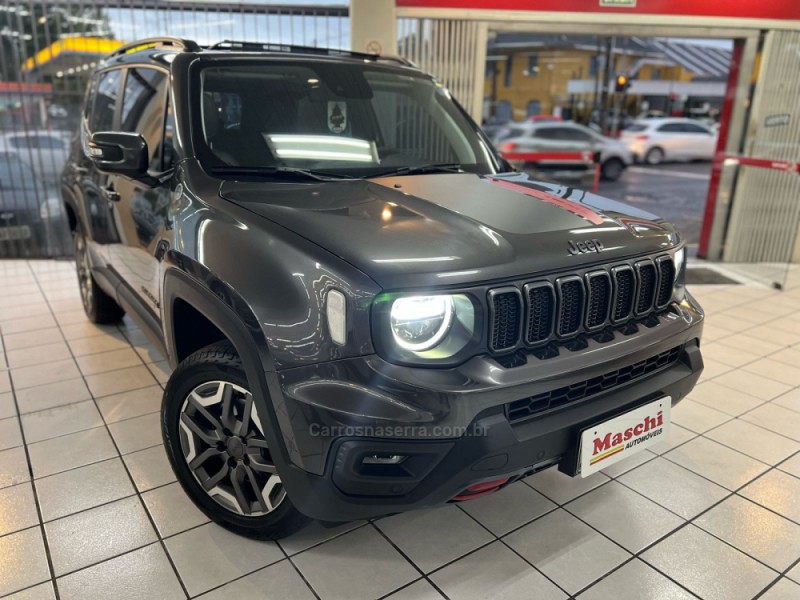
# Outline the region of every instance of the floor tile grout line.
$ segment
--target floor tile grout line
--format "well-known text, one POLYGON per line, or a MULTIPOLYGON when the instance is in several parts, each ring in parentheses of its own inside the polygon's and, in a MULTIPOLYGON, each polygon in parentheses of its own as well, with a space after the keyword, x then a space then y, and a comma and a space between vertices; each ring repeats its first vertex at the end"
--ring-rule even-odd
MULTIPOLYGON (((425 572, 392 540, 388 536, 387 534, 376 525, 376 520, 370 518, 368 524, 404 558, 421 576, 424 579, 438 592, 446 599, 450 600, 450 598, 435 582, 431 580, 425 572)), ((394 589, 392 593, 398 590, 394 589)))
MULTIPOLYGON (((679 530, 689 525, 693 525, 708 535, 714 538, 770 570, 776 573, 780 573, 779 571, 742 549, 737 547, 730 542, 719 537, 713 533, 708 531, 695 523, 696 520, 731 498, 735 496, 748 500, 755 505, 799 526, 800 524, 794 520, 750 499, 740 495, 739 492, 749 485, 753 483, 773 470, 777 469, 777 465, 773 465, 766 471, 732 491, 719 500, 713 503, 705 509, 689 519, 685 519, 685 523, 674 530, 667 535, 646 547, 636 554, 637 558, 641 554, 652 548, 658 543, 662 541, 667 537, 671 536, 679 530)), ((640 493, 623 482, 620 482, 621 484, 646 498, 647 497, 640 493)), ((645 562, 652 567, 658 570, 655 566, 641 558, 645 562)), ((694 473, 694 472, 680 465, 679 466, 690 472, 694 473)), ((652 502, 661 505, 654 500, 648 498, 652 502)), ((662 507, 667 510, 672 511, 666 507, 662 507)), ((726 487, 722 489, 729 491, 726 487)))
MULTIPOLYGON (((139 492, 131 472, 124 460, 121 460, 124 469, 129 479, 135 490, 138 501, 152 528, 157 540, 161 545, 163 551, 183 591, 187 598, 189 597, 188 591, 169 552, 160 535, 154 519, 148 510, 143 498, 139 492)), ((119 456, 122 457, 119 447, 108 426, 104 421, 106 432, 119 456)), ((83 374, 82 377, 84 383, 91 396, 97 410, 102 415, 96 399, 83 374)), ((58 588, 58 583, 52 570, 53 577, 53 584, 56 591, 56 600, 60 599, 58 588)), ((48 300, 48 305, 55 319, 55 314, 52 310, 52 307, 48 300)), ((71 346, 69 349, 71 355, 75 358, 71 346)), ((63 331, 59 322, 59 328, 63 337, 63 331)), ((34 271, 34 276, 39 284, 38 278, 34 271)))
MULTIPOLYGON (((124 423, 136 419, 149 416, 156 414, 161 411, 157 410, 130 417, 110 422, 106 421, 101 412, 100 416, 103 422, 100 424, 70 432, 57 435, 30 442, 30 445, 37 444, 63 438, 68 436, 101 428, 105 425, 114 425, 120 423, 124 423)), ((57 406, 30 413, 25 413, 25 415, 35 414, 68 406, 73 406, 87 402, 94 402, 90 399, 81 401, 57 406)), ((130 454, 154 447, 153 446, 126 453, 130 454)))
MULTIPOLYGON (((60 600, 60 596, 55 581, 55 575, 54 566, 45 527, 37 489, 29 450, 22 425, 18 401, 12 373, 9 370, 8 375, 12 397, 17 412, 18 424, 23 444, 23 451, 25 455, 33 498, 37 514, 39 531, 44 548, 48 569, 54 590, 55 600, 60 600)), ((3 337, 0 335, 0 349, 5 355, 5 347, 3 337)), ((29 269, 31 265, 27 265, 29 269)))
MULTIPOLYGON (((570 593, 549 576, 538 568, 503 539, 512 532, 507 532, 500 536, 491 531, 490 529, 467 511, 461 506, 462 502, 455 505, 465 514, 490 534, 494 536, 494 540, 463 556, 448 564, 452 564, 473 553, 488 546, 497 541, 506 548, 557 588, 566 594, 570 597, 570 593)), ((558 510, 560 506, 556 505, 544 513, 532 519, 514 530, 515 531, 519 530, 558 510)), ((433 573, 444 568, 444 566, 439 569, 432 571, 433 573)), ((548 500, 550 499, 542 494, 548 500)))

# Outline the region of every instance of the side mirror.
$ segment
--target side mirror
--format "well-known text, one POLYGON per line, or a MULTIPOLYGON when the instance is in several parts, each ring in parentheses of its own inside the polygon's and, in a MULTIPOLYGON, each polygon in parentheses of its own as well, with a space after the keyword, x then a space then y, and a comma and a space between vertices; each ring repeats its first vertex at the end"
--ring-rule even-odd
POLYGON ((90 136, 88 143, 89 158, 98 169, 104 172, 118 174, 134 179, 141 179, 146 177, 149 162, 147 142, 140 134, 117 132, 97 132, 90 136))

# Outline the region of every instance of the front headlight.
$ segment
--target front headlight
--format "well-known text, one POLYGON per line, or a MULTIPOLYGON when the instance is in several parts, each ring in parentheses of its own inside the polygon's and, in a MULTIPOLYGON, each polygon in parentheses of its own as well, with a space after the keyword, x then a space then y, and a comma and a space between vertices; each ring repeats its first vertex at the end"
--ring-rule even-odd
POLYGON ((454 308, 452 295, 436 295, 434 296, 412 296, 400 298, 393 302, 390 313, 390 324, 394 340, 401 348, 413 352, 422 352, 434 348, 444 339, 453 323, 454 308))
POLYGON ((673 261, 675 269, 675 276, 673 290, 673 299, 678 301, 682 300, 685 290, 685 248, 683 247, 674 252, 673 257, 673 261))
POLYGON ((373 304, 373 337, 380 355, 397 362, 420 364, 449 364, 462 358, 468 345, 478 340, 478 311, 474 300, 466 294, 447 294, 401 295, 387 293, 378 297, 373 304))

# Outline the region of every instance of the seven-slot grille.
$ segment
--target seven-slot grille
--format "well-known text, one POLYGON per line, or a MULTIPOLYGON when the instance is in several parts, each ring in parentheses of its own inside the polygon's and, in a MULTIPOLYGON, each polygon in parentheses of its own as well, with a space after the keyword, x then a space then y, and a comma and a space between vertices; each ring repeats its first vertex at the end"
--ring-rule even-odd
POLYGON ((552 279, 529 282, 519 288, 514 286, 492 289, 489 293, 490 315, 490 348, 494 353, 515 349, 520 343, 527 346, 537 346, 555 339, 569 339, 581 333, 596 331, 609 324, 621 324, 632 318, 641 318, 668 305, 672 295, 676 273, 671 257, 665 256, 590 270, 581 275, 575 274, 560 275, 552 279))

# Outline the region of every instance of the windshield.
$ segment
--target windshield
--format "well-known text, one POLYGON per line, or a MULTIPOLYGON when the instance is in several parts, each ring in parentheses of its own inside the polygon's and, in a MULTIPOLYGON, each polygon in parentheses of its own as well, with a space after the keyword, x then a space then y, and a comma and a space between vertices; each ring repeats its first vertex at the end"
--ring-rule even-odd
POLYGON ((198 148, 198 156, 208 170, 219 173, 251 170, 300 169, 342 177, 370 177, 400 171, 410 174, 418 169, 462 170, 480 174, 495 172, 495 162, 491 150, 442 86, 422 74, 405 74, 376 65, 328 63, 321 61, 316 64, 280 63, 208 66, 201 71, 201 107, 204 148, 198 148))

